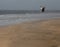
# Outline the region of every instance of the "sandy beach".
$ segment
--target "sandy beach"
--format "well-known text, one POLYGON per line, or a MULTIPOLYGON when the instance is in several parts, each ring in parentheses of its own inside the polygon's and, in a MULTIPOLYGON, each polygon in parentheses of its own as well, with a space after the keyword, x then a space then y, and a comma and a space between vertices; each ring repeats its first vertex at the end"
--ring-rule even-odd
POLYGON ((60 17, 59 19, 55 19, 43 20, 34 21, 28 22, 24 22, 19 24, 11 25, 4 27, 0 27, 0 47, 60 47, 60 17))

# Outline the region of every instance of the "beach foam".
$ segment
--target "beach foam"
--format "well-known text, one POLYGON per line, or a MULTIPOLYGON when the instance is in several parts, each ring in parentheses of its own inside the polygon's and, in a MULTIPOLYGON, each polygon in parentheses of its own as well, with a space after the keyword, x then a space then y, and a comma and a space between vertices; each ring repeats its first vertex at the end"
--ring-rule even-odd
POLYGON ((49 19, 54 18, 60 18, 60 13, 42 13, 38 14, 10 14, 0 15, 0 26, 8 25, 13 24, 19 23, 27 21, 39 20, 43 19, 47 19, 51 18, 49 19))

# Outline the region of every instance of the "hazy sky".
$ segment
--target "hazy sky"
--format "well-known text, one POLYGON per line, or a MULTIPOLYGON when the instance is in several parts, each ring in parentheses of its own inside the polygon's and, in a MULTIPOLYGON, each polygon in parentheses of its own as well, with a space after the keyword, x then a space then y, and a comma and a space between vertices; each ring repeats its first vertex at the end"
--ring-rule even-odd
POLYGON ((0 9, 13 10, 39 10, 40 9, 40 5, 46 6, 47 11, 48 9, 51 10, 60 10, 60 0, 0 0, 0 9))

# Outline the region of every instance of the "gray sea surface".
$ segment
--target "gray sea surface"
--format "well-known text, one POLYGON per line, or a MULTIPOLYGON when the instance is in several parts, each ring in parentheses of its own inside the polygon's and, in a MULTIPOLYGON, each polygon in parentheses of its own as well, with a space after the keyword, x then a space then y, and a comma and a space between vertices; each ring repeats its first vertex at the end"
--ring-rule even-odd
POLYGON ((31 14, 28 13, 24 14, 4 14, 0 15, 0 26, 8 25, 20 23, 27 21, 31 21, 40 20, 50 19, 53 18, 51 19, 56 18, 60 18, 60 11, 59 13, 53 12, 55 13, 51 12, 53 13, 49 12, 51 13, 43 13, 31 14))

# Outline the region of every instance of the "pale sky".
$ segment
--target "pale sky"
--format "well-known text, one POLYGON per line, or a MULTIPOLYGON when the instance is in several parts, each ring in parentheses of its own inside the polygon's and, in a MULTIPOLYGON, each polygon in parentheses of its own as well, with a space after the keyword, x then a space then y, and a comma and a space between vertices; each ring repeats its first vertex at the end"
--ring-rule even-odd
POLYGON ((0 9, 5 10, 3 9, 8 10, 39 10, 40 9, 40 5, 46 6, 47 11, 48 9, 51 10, 60 10, 60 0, 0 0, 0 9))

